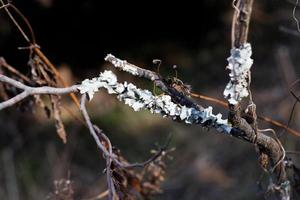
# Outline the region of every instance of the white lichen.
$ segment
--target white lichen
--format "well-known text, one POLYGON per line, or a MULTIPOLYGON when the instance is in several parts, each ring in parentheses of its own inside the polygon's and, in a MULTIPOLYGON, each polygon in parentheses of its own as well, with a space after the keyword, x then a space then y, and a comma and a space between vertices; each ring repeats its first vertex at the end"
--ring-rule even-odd
POLYGON ((120 69, 133 75, 138 75, 138 73, 137 68, 134 67, 129 63, 125 60, 122 60, 117 58, 111 54, 109 54, 105 57, 105 61, 106 61, 110 60, 113 65, 117 68, 121 68, 120 69))
POLYGON ((118 92, 122 92, 124 89, 122 91, 122 85, 119 84, 118 85, 116 76, 114 75, 112 71, 103 71, 105 72, 101 73, 99 77, 91 79, 85 79, 78 88, 79 89, 81 94, 87 93, 88 95, 89 100, 92 100, 93 97, 95 92, 96 92, 102 87, 106 88, 109 94, 118 93, 118 92), (117 87, 113 89, 112 90, 112 86, 117 87))
POLYGON ((79 89, 81 94, 87 93, 88 95, 88 97, 91 101, 92 97, 93 99, 94 93, 98 91, 102 84, 102 83, 97 80, 97 78, 94 78, 90 80, 89 79, 85 79, 78 88, 79 89))
POLYGON ((100 73, 99 77, 90 80, 88 79, 84 80, 78 88, 81 94, 86 93, 88 94, 90 101, 93 97, 94 93, 98 91, 101 87, 107 89, 108 93, 112 94, 116 94, 118 99, 131 107, 136 111, 139 111, 143 109, 147 109, 152 113, 158 113, 165 117, 169 117, 174 120, 180 120, 184 121, 189 124, 201 124, 207 127, 214 127, 221 132, 230 133, 232 127, 228 124, 227 120, 223 120, 221 114, 216 115, 212 114, 212 107, 208 107, 202 111, 177 104, 173 102, 171 96, 167 95, 163 95, 155 96, 148 90, 144 90, 137 87, 131 83, 123 82, 125 83, 118 83, 116 75, 110 71, 105 71, 102 73, 100 73))
POLYGON ((250 69, 253 63, 253 59, 251 59, 252 51, 251 46, 248 42, 239 48, 235 48, 231 49, 231 56, 227 59, 228 61, 228 65, 226 68, 230 70, 229 76, 230 80, 225 89, 223 93, 225 98, 227 99, 229 103, 234 105, 241 101, 242 99, 243 98, 248 96, 249 95, 248 88, 248 81, 250 69))

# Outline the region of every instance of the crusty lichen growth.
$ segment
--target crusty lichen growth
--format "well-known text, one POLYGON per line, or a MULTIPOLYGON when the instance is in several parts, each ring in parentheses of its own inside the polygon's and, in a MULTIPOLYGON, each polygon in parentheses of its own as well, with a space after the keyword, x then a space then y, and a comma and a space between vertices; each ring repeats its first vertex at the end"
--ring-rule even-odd
POLYGON ((108 54, 104 59, 105 61, 109 61, 117 68, 119 68, 124 71, 136 76, 137 74, 138 76, 138 71, 136 67, 134 67, 129 63, 125 60, 122 60, 117 58, 111 54, 108 54))
POLYGON ((249 96, 248 87, 248 82, 250 69, 253 63, 253 59, 251 59, 252 51, 251 46, 248 42, 239 48, 235 48, 231 49, 231 56, 227 59, 228 61, 228 65, 226 68, 230 70, 229 76, 230 80, 225 89, 223 94, 230 104, 235 105, 239 102, 245 97, 249 96))
POLYGON ((202 111, 200 111, 194 108, 189 108, 172 102, 171 96, 167 95, 161 95, 157 96, 153 95, 150 91, 138 88, 131 83, 123 82, 125 83, 118 83, 116 75, 111 71, 105 71, 102 73, 100 73, 99 77, 84 80, 78 88, 81 94, 87 93, 90 100, 93 98, 94 93, 98 91, 101 88, 106 88, 109 94, 116 94, 118 99, 131 107, 136 111, 139 111, 143 109, 147 109, 152 113, 159 113, 165 117, 169 117, 174 120, 181 120, 189 124, 201 124, 205 126, 211 126, 216 128, 220 132, 230 133, 231 129, 231 125, 228 125, 227 120, 223 120, 221 114, 214 115, 212 112, 212 107, 208 107, 202 111))

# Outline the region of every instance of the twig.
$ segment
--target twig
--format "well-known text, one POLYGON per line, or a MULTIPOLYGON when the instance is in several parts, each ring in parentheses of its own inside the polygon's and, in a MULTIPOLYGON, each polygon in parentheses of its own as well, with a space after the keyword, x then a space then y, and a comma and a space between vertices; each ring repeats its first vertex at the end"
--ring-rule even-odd
POLYGON ((112 162, 117 165, 117 166, 125 169, 128 168, 144 167, 149 164, 153 162, 164 153, 165 153, 167 147, 169 143, 169 139, 166 145, 160 149, 158 153, 157 153, 152 157, 148 160, 142 163, 138 163, 132 164, 125 163, 118 160, 116 155, 112 152, 112 146, 110 141, 108 137, 104 134, 102 132, 97 126, 93 125, 91 121, 85 106, 86 100, 86 94, 83 94, 81 98, 81 111, 88 127, 91 134, 96 142, 97 145, 104 155, 104 157, 106 160, 106 170, 107 182, 109 194, 109 199, 114 199, 116 195, 116 193, 114 185, 113 178, 111 170, 111 166, 112 162), (105 140, 103 141, 100 140, 105 140))
POLYGON ((114 65, 117 69, 127 72, 135 76, 136 76, 147 79, 154 82, 154 84, 158 87, 164 92, 172 97, 175 102, 188 107, 192 107, 203 111, 203 107, 195 103, 185 95, 178 91, 174 88, 169 86, 163 78, 155 72, 141 68, 133 64, 129 63, 125 60, 120 60, 122 59, 117 58, 111 54, 108 54, 104 59, 114 65))
POLYGON ((0 66, 2 66, 6 68, 7 70, 21 78, 21 79, 25 81, 29 84, 32 82, 29 78, 13 67, 7 63, 5 59, 2 57, 0 57, 0 66))
MULTIPOLYGON (((25 40, 29 43, 29 49, 34 51, 41 59, 53 72, 63 86, 63 87, 67 87, 67 85, 56 68, 44 54, 36 43, 34 32, 29 22, 26 17, 22 14, 22 12, 15 7, 12 3, 8 3, 8 6, 4 7, 5 10, 8 15, 12 21, 18 29, 22 35, 25 40), (23 19, 31 33, 32 40, 31 41, 25 32, 14 17, 13 16, 9 10, 8 7, 10 7, 14 9, 19 16, 23 19)), ((70 93, 69 95, 76 105, 79 110, 80 106, 79 102, 74 93, 70 93)), ((3 4, 1 5, 5 5, 3 1, 4 0, 0 0, 0 2, 3 4)))
MULTIPOLYGON (((108 198, 112 200, 116 198, 114 197, 117 197, 116 191, 113 179, 113 176, 111 168, 113 159, 112 159, 114 155, 112 149, 112 145, 108 137, 104 134, 102 132, 96 125, 93 125, 93 127, 99 139, 104 139, 106 144, 106 148, 110 156, 107 156, 105 157, 106 161, 106 175, 108 187, 109 194, 108 192, 108 198)), ((115 158, 114 160, 116 160, 115 158)))
POLYGON ((85 106, 86 100, 86 94, 83 94, 81 98, 81 102, 80 105, 81 111, 87 125, 89 130, 95 141, 97 145, 107 158, 107 156, 110 156, 109 152, 107 150, 101 142, 96 133, 93 125, 91 121, 85 106))
MULTIPOLYGON (((237 18, 240 14, 240 11, 238 7, 240 3, 240 0, 232 0, 232 7, 234 8, 234 12, 232 21, 235 22, 237 18)), ((232 47, 234 46, 235 36, 235 25, 236 27, 235 23, 232 24, 231 37, 232 47)))
MULTIPOLYGON (((156 160, 161 156, 165 154, 166 154, 168 147, 171 140, 171 137, 169 137, 165 145, 159 148, 159 149, 152 157, 145 161, 141 163, 140 163, 127 164, 122 166, 120 167, 127 168, 143 168, 145 167, 156 160)), ((171 149, 169 150, 167 151, 172 151, 175 149, 171 149)))
POLYGON ((80 107, 82 113, 90 132, 94 139, 97 145, 103 153, 107 161, 106 165, 107 181, 108 186, 109 190, 109 199, 112 200, 114 199, 115 191, 115 190, 110 169, 111 163, 112 152, 111 145, 109 145, 109 150, 108 152, 105 146, 104 146, 97 135, 96 130, 95 132, 94 126, 91 121, 85 106, 86 100, 86 94, 83 94, 81 98, 81 102, 80 107))
MULTIPOLYGON (((5 4, 8 5, 4 8, 6 12, 15 25, 18 29, 22 35, 25 40, 29 43, 31 43, 29 38, 19 24, 13 16, 9 10, 8 7, 12 7, 12 4, 10 3, 5 4)), ((0 1, 3 6, 5 5, 3 1, 4 0, 0 0, 0 1)), ((24 20, 25 22, 28 20, 24 20)))
POLYGON ((272 174, 273 173, 277 166, 283 162, 285 158, 286 154, 285 150, 275 131, 273 129, 267 128, 269 129, 258 129, 258 132, 262 133, 265 132, 271 132, 273 135, 276 141, 280 147, 282 152, 282 156, 281 159, 276 162, 271 170, 272 174))
MULTIPOLYGON (((268 117, 264 116, 258 115, 258 119, 262 120, 280 128, 281 128, 287 131, 293 135, 297 137, 300 137, 300 132, 294 129, 290 128, 290 127, 279 122, 268 117)), ((216 104, 226 108, 228 108, 228 104, 224 101, 211 97, 200 94, 192 93, 190 93, 192 97, 193 97, 205 100, 211 102, 216 103, 216 104)))
POLYGON ((288 126, 285 125, 277 121, 271 119, 271 118, 263 116, 258 116, 258 118, 262 120, 272 124, 279 127, 284 129, 293 135, 297 137, 300 137, 300 132, 293 129, 288 126))
POLYGON ((285 33, 292 35, 296 37, 300 37, 300 33, 297 31, 283 26, 279 26, 279 30, 285 33))
POLYGON ((193 93, 192 92, 189 94, 193 97, 194 97, 205 100, 211 102, 215 103, 224 107, 228 108, 228 104, 224 101, 211 97, 205 95, 193 93))
MULTIPOLYGON (((283 162, 279 162, 282 158, 283 153, 281 147, 276 140, 267 136, 263 134, 257 134, 257 127, 252 127, 246 120, 241 117, 241 101, 236 104, 229 104, 229 119, 233 126, 234 127, 245 132, 246 136, 244 139, 250 139, 250 142, 258 146, 260 153, 267 155, 270 161, 272 167, 275 167, 275 170, 270 171, 275 175, 276 179, 276 186, 278 189, 279 195, 282 200, 290 200, 290 185, 283 162)), ((239 0, 237 6, 239 11, 235 10, 232 23, 233 39, 232 44, 232 48, 238 48, 242 47, 247 43, 247 39, 252 9, 253 1, 255 0, 239 0)), ((251 114, 256 117, 256 110, 254 109, 251 114)), ((249 79, 251 78, 249 72, 249 79)), ((255 117, 252 118, 255 120, 255 117)))
MULTIPOLYGON (((25 82, 30 85, 34 84, 32 80, 31 80, 26 76, 15 68, 7 63, 5 59, 2 57, 0 57, 0 68, 1 66, 5 68, 10 72, 22 79, 25 82)), ((71 110, 66 106, 62 106, 62 108, 64 108, 69 115, 79 122, 84 125, 86 125, 84 121, 82 119, 75 115, 73 111, 71 110)), ((0 73, 1 75, 1 71, 0 73)))
POLYGON ((108 197, 109 191, 110 190, 105 190, 107 191, 102 192, 96 196, 91 198, 85 199, 86 200, 99 200, 105 198, 107 195, 108 197))
MULTIPOLYGON (((233 126, 228 134, 235 137, 248 142, 252 143, 257 144, 260 150, 269 156, 270 162, 272 166, 277 165, 278 161, 280 161, 282 157, 282 153, 281 146, 277 143, 275 139, 264 134, 257 134, 256 130, 244 119, 241 116, 241 108, 239 104, 235 105, 229 105, 231 113, 230 113, 232 118, 233 126)), ((282 197, 286 197, 287 200, 289 196, 289 190, 290 186, 287 178, 284 165, 280 162, 276 168, 274 174, 276 174, 277 182, 279 186, 282 197)), ((111 62, 114 66, 133 75, 146 78, 144 75, 144 71, 131 64, 127 63, 127 61, 116 59, 113 55, 109 55, 105 58, 115 58, 111 62)), ((243 15, 249 15, 249 12, 247 12, 247 9, 240 9, 241 11, 240 16, 245 17, 241 19, 240 23, 245 23, 248 27, 249 22, 242 20, 246 17, 243 15)), ((243 41, 247 39, 247 33, 237 34, 239 39, 243 41)), ((239 24, 238 28, 243 31, 248 31, 248 28, 243 26, 242 24, 239 24)), ((170 95, 173 99, 174 97, 170 92, 170 95)), ((246 16, 249 21, 250 18, 246 16)), ((158 78, 162 79, 161 77, 158 78)))
POLYGON ((296 11, 299 0, 296 0, 295 5, 293 9, 293 19, 295 20, 298 32, 300 32, 300 28, 299 21, 296 16, 296 11))
POLYGON ((10 6, 11 5, 8 4, 0 6, 0 9, 10 6))
POLYGON ((300 154, 300 151, 286 151, 286 154, 300 154))
MULTIPOLYGON (((292 107, 289 117, 287 124, 287 127, 289 127, 293 117, 294 113, 295 110, 298 103, 299 101, 300 103, 300 100, 298 96, 294 93, 292 89, 293 89, 293 88, 300 80, 300 79, 299 79, 295 81, 290 85, 289 89, 290 93, 295 99, 295 101, 292 107)), ((284 131, 280 134, 282 135, 286 132, 284 131)))
POLYGON ((0 104, 0 110, 1 110, 8 107, 13 105, 19 102, 25 98, 31 95, 44 94, 68 94, 72 92, 78 92, 78 85, 74 85, 69 87, 63 88, 57 88, 45 86, 41 87, 32 87, 25 85, 24 84, 20 82, 10 78, 4 75, 0 74, 0 82, 6 83, 11 85, 22 90, 23 90, 23 92, 8 100, 1 103, 0 104))
MULTIPOLYGON (((34 46, 33 50, 41 59, 54 73, 55 75, 63 86, 63 87, 67 87, 67 85, 60 74, 56 68, 50 61, 43 53, 39 48, 35 47, 34 46)), ((79 102, 74 93, 70 93, 71 98, 79 109, 80 105, 79 102)))

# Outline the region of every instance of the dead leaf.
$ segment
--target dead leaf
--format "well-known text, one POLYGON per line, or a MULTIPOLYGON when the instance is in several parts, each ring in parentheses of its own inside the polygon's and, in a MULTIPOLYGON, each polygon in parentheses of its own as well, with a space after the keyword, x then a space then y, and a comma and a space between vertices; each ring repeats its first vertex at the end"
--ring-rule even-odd
POLYGON ((63 143, 66 143, 67 141, 66 134, 65 130, 64 125, 61 118, 61 109, 60 100, 59 96, 55 95, 50 95, 52 105, 53 115, 53 116, 55 120, 55 124, 58 136, 62 139, 63 143))

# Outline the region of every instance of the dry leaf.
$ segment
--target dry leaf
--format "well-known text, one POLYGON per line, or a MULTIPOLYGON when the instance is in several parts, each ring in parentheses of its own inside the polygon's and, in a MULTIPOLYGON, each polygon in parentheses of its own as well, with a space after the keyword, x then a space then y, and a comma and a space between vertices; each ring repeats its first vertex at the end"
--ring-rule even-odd
POLYGON ((62 139, 63 143, 66 143, 67 141, 66 134, 65 130, 64 125, 61 118, 61 111, 60 100, 59 96, 55 95, 50 95, 52 105, 53 115, 53 116, 55 120, 55 124, 58 136, 62 139))
POLYGON ((28 61, 29 66, 30 64, 32 77, 35 82, 40 85, 57 86, 57 84, 56 77, 54 73, 37 55, 33 55, 31 59, 28 61))

